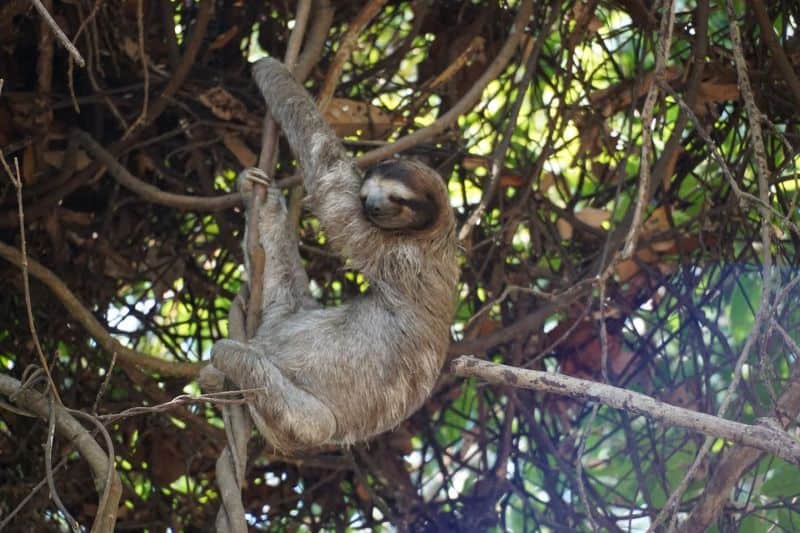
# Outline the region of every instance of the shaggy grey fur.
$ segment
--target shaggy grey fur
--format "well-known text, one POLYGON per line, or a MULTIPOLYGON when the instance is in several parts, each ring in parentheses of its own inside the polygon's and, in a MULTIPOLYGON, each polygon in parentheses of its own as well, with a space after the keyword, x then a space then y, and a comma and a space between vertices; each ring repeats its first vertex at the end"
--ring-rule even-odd
POLYGON ((369 291, 338 307, 321 308, 309 297, 307 276, 300 262, 294 230, 289 226, 281 192, 272 187, 258 214, 261 240, 266 256, 262 321, 257 334, 247 345, 229 340, 218 341, 213 347, 213 365, 242 388, 262 388, 249 397, 256 425, 271 445, 285 452, 332 443, 348 445, 394 427, 422 405, 436 382, 445 359, 459 273, 456 257, 455 223, 445 184, 435 171, 420 163, 398 160, 413 187, 438 207, 434 221, 423 230, 384 230, 365 218, 359 194, 363 177, 330 127, 325 123, 311 98, 281 63, 267 57, 254 66, 254 79, 301 165, 310 203, 333 249, 369 280, 369 291))

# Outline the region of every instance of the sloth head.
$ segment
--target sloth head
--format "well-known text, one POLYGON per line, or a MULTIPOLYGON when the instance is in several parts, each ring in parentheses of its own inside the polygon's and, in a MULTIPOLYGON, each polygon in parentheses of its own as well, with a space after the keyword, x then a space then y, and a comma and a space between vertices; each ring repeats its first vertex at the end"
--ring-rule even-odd
POLYGON ((446 188, 442 179, 435 171, 423 164, 415 161, 394 159, 382 162, 366 171, 360 193, 364 215, 371 222, 382 229, 391 230, 425 231, 448 222, 452 219, 446 188))

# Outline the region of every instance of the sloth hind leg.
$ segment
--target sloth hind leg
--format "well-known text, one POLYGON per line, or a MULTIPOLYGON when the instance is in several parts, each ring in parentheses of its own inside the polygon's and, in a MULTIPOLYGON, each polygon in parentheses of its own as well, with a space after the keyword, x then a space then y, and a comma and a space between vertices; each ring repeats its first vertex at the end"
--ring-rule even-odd
POLYGON ((283 451, 313 447, 328 443, 336 432, 336 420, 331 410, 315 396, 298 387, 276 366, 266 357, 251 346, 231 340, 220 340, 212 347, 213 366, 222 371, 242 389, 261 389, 246 394, 250 402, 251 410, 255 411, 253 418, 259 430, 272 446, 283 451))

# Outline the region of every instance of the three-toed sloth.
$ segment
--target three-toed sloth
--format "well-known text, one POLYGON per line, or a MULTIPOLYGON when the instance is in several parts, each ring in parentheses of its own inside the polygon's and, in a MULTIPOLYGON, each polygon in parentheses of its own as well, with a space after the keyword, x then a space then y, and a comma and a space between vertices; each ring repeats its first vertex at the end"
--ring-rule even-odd
POLYGON ((446 356, 459 272, 456 257, 455 222, 444 181, 435 171, 420 162, 393 159, 376 165, 363 176, 305 91, 280 62, 267 57, 254 66, 254 78, 272 114, 282 128, 302 170, 310 204, 332 248, 364 275, 370 285, 366 292, 338 307, 322 308, 310 297, 307 277, 299 257, 296 233, 290 225, 281 192, 272 186, 257 213, 260 237, 266 257, 261 324, 256 335, 247 344, 222 339, 213 346, 213 365, 243 389, 258 389, 247 394, 256 426, 270 444, 285 453, 326 444, 351 444, 397 426, 422 404, 436 383, 446 356))

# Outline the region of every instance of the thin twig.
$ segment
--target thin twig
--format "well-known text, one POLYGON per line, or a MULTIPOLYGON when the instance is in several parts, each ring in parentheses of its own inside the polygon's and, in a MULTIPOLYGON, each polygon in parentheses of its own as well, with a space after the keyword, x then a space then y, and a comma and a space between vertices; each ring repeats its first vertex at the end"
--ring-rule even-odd
POLYGON ((52 453, 54 445, 56 412, 54 396, 48 394, 48 407, 49 411, 48 418, 48 426, 45 447, 45 469, 47 482, 51 498, 63 515, 69 526, 73 532, 79 532, 81 529, 79 524, 66 508, 55 486, 52 468, 52 453))
POLYGON ((149 89, 150 85, 149 78, 149 65, 145 49, 144 28, 144 7, 143 9, 144 0, 137 0, 137 16, 138 38, 138 51, 142 65, 143 81, 144 85, 143 90, 143 101, 141 111, 139 115, 125 132, 121 138, 126 139, 138 126, 146 121, 149 101, 149 89))
POLYGON ((181 406, 208 403, 224 405, 244 405, 246 401, 241 394, 259 392, 261 389, 235 389, 197 395, 182 394, 177 396, 166 402, 151 406, 139 406, 129 408, 117 413, 110 413, 97 416, 107 423, 144 414, 148 414, 165 412, 181 406))
POLYGON ((112 352, 112 358, 105 372, 104 378, 95 397, 91 412, 95 415, 97 415, 98 407, 101 399, 105 393, 111 380, 116 363, 117 356, 117 352, 112 352))
POLYGON ((585 452, 585 447, 588 435, 596 419, 601 404, 595 403, 588 419, 584 424, 580 432, 576 463, 576 475, 575 480, 578 487, 579 498, 585 509, 589 523, 593 531, 600 531, 600 528, 595 517, 594 511, 588 497, 583 477, 583 462, 582 458, 585 452))
POLYGON ((648 200, 650 187, 655 186, 651 182, 651 172, 649 159, 652 140, 651 124, 653 120, 654 109, 659 90, 658 81, 663 81, 665 72, 667 55, 671 47, 672 36, 675 19, 675 6, 673 0, 665 0, 664 13, 662 13, 654 74, 655 83, 651 84, 646 97, 642 112, 642 135, 639 185, 636 202, 635 201, 633 218, 620 258, 624 260, 630 259, 634 253, 642 223, 642 219, 648 200))
POLYGON ((0 162, 15 187, 19 221, 21 266, 23 278, 23 289, 29 328, 40 363, 47 377, 49 389, 60 406, 62 402, 51 373, 48 362, 39 339, 33 314, 29 277, 29 267, 27 251, 27 242, 25 232, 24 212, 22 191, 23 183, 19 167, 18 159, 14 157, 15 172, 12 172, 2 151, 0 151, 0 162))
POLYGON ((49 12, 42 3, 41 0, 31 0, 34 6, 59 40, 78 64, 81 68, 85 66, 85 61, 78 50, 60 28, 49 12))

